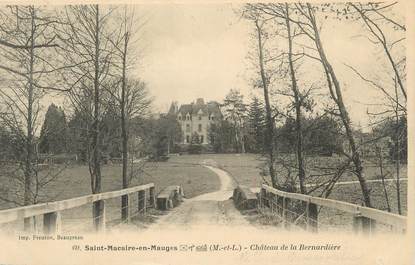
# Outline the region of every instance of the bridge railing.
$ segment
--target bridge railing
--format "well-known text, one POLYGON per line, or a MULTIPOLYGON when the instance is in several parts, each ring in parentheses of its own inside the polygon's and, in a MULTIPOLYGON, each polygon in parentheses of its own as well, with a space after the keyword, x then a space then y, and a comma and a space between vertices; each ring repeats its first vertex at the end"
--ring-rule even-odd
POLYGON ((285 192, 271 187, 267 185, 262 185, 259 195, 259 209, 267 209, 269 213, 277 216, 286 228, 293 224, 297 224, 302 223, 301 227, 307 230, 315 232, 319 229, 320 222, 319 218, 322 208, 326 210, 330 216, 330 210, 332 215, 336 214, 341 216, 339 220, 342 221, 346 220, 351 221, 354 232, 373 233, 377 228, 377 224, 389 228, 389 231, 400 232, 406 232, 407 218, 401 215, 391 213, 376 209, 345 202, 295 193, 285 192), (346 215, 351 216, 349 220, 346 215))
MULTIPOLYGON (((106 201, 108 200, 126 197, 130 198, 135 195, 137 198, 137 213, 144 213, 148 207, 155 207, 155 187, 153 183, 143 185, 137 186, 120 190, 88 195, 64 200, 44 203, 9 209, 3 210, 0 211, 0 224, 3 224, 18 221, 22 221, 27 218, 43 216, 43 232, 46 234, 54 234, 60 232, 61 228, 61 213, 66 210, 70 210, 78 207, 90 205, 98 205, 101 209, 100 214, 96 215, 95 210, 92 217, 95 229, 100 231, 105 230, 106 224, 106 201)), ((128 203, 126 207, 128 208, 127 215, 121 213, 121 202, 114 207, 119 208, 122 221, 127 223, 130 219, 131 215, 130 214, 133 203, 128 203)))

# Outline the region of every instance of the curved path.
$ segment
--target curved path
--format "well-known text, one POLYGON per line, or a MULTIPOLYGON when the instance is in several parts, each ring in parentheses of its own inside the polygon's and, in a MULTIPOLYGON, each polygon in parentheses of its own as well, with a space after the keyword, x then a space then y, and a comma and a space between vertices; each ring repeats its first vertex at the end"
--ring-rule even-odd
POLYGON ((214 225, 239 226, 237 225, 249 226, 249 223, 234 206, 232 200, 230 200, 235 186, 231 176, 226 172, 218 168, 208 164, 214 164, 209 162, 204 164, 203 166, 214 172, 220 179, 221 185, 219 190, 211 193, 207 193, 184 201, 181 205, 173 209, 166 215, 161 217, 155 224, 151 226, 151 229, 187 229, 199 226, 214 225))
POLYGON ((219 201, 223 201, 227 200, 231 197, 232 197, 233 190, 236 186, 231 176, 226 172, 216 167, 208 165, 204 165, 205 168, 207 168, 215 173, 219 178, 221 184, 219 190, 214 192, 203 194, 190 199, 190 201, 204 201, 208 200, 219 201))

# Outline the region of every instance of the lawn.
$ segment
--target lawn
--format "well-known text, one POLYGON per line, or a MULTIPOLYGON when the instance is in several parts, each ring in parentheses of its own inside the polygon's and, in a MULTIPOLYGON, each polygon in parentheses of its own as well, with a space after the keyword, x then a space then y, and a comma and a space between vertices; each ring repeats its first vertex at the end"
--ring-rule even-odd
MULTIPOLYGON (((186 197, 190 198, 205 193, 214 191, 220 188, 220 184, 219 179, 214 173, 200 165, 194 164, 179 164, 168 161, 158 163, 150 162, 145 165, 144 172, 140 173, 138 177, 133 179, 130 186, 132 186, 154 182, 156 189, 156 193, 165 187, 171 185, 182 185, 186 197)), ((84 165, 71 165, 62 171, 58 178, 48 184, 41 192, 41 198, 45 201, 52 201, 61 200, 86 195, 91 193, 90 180, 88 166, 84 165)), ((102 167, 102 187, 103 191, 109 191, 118 190, 122 188, 121 171, 121 165, 106 165, 102 167)), ((3 202, 0 206, 1 209, 13 207, 12 204, 3 202)), ((0 182, 3 186, 8 184, 7 178, 3 177, 0 182)))
MULTIPOLYGON (((201 194, 216 191, 220 186, 219 178, 212 172, 201 164, 213 164, 228 172, 234 179, 237 184, 253 187, 259 187, 264 181, 261 172, 264 165, 264 160, 261 156, 252 154, 204 154, 202 155, 191 155, 173 156, 166 162, 155 163, 151 162, 147 163, 142 173, 132 181, 131 186, 154 182, 157 192, 169 185, 182 185, 187 199, 201 194)), ((42 193, 47 194, 47 200, 52 201, 66 199, 89 194, 91 193, 88 167, 84 165, 71 165, 63 171, 57 179, 46 186, 42 193)), ((103 191, 109 191, 121 189, 121 165, 105 165, 102 169, 102 183, 103 191)), ((356 184, 335 186, 330 198, 358 204, 362 204, 360 186, 356 184)), ((79 219, 91 221, 91 206, 82 207, 63 212, 63 221, 68 222, 78 223, 79 219)), ((370 187, 374 206, 379 209, 386 210, 386 202, 383 189, 380 183, 367 183, 370 187)), ((339 157, 309 157, 307 161, 307 167, 325 167, 338 163, 339 157)), ((120 214, 120 198, 108 200, 107 207, 108 220, 119 218, 120 214)), ((394 182, 388 182, 387 190, 393 212, 397 212, 396 204, 396 187, 394 182)), ((367 179, 377 179, 378 169, 369 163, 365 163, 365 170, 367 179)), ((403 181, 401 187, 402 208, 405 214, 406 210, 407 181, 403 181)), ((333 218, 345 218, 340 214, 328 213, 326 219, 331 224, 333 218)), ((357 180, 351 173, 343 175, 340 181, 357 180)), ((1 210, 15 206, 4 202, 0 206, 1 210)), ((3 177, 0 182, 3 186, 12 183, 3 177)), ((401 177, 406 178, 406 166, 401 169, 401 177)), ((322 179, 308 178, 308 183, 313 183, 322 179)), ((136 196, 132 196, 132 205, 136 204, 136 196)), ((281 172, 283 168, 280 165, 276 168, 281 172)), ((313 195, 319 195, 318 189, 313 195)), ((394 170, 389 167, 390 172, 394 170)), ((280 172, 280 176, 284 174, 280 172)))
MULTIPOLYGON (((261 176, 261 172, 264 165, 264 158, 259 155, 251 154, 206 154, 202 155, 189 155, 174 157, 169 161, 180 164, 185 164, 202 163, 208 161, 214 161, 216 165, 232 175, 236 183, 250 187, 258 187, 262 184, 264 179, 261 176)), ((332 193, 329 198, 345 201, 361 205, 363 203, 361 193, 360 185, 356 184, 340 185, 334 187, 332 193)), ((336 156, 331 157, 307 157, 307 168, 314 168, 311 174, 317 174, 320 172, 315 168, 328 168, 340 163, 343 158, 336 156)), ((387 206, 384 194, 382 183, 368 183, 371 193, 372 200, 375 208, 386 210, 387 206)), ((396 182, 387 182, 386 187, 390 202, 392 212, 397 212, 396 182)), ((378 179, 379 169, 372 163, 367 161, 364 163, 365 175, 368 180, 374 179, 378 179)), ((406 213, 407 203, 407 181, 401 181, 401 199, 403 212, 406 213)), ((351 173, 347 171, 338 181, 355 181, 358 179, 351 173)), ((316 183, 328 179, 328 177, 308 177, 306 182, 310 184, 316 183)), ((400 174, 401 178, 407 178, 407 167, 403 164, 400 174)), ((385 168, 392 174, 387 178, 394 178, 394 169, 392 165, 386 165, 385 168)), ((284 170, 281 165, 277 166, 280 176, 284 174, 284 170)), ((319 196, 322 189, 314 191, 313 195, 319 196)), ((264 178, 270 183, 269 177, 264 178)))
POLYGON ((200 155, 186 155, 173 157, 168 161, 176 163, 181 164, 205 163, 204 162, 213 163, 217 166, 226 171, 233 177, 236 183, 247 186, 252 187, 258 187, 262 184, 263 180, 260 175, 261 167, 263 163, 263 159, 259 156, 254 154, 204 154, 200 155))
MULTIPOLYGON (((186 197, 190 198, 205 193, 217 190, 220 186, 219 180, 215 174, 200 164, 207 163, 212 163, 226 171, 232 176, 237 184, 253 187, 259 187, 264 181, 260 174, 264 165, 264 158, 254 154, 205 154, 201 155, 191 155, 173 156, 166 162, 151 162, 147 163, 142 173, 132 181, 131 186, 154 182, 157 192, 169 185, 181 185, 185 192, 186 197)), ((50 201, 66 199, 91 193, 88 167, 84 165, 71 165, 63 171, 57 179, 46 186, 42 193, 46 195, 45 199, 50 201)), ((103 165, 102 172, 102 183, 103 191, 109 191, 121 189, 121 165, 103 165)), ((335 186, 331 198, 348 201, 354 203, 361 204, 360 188, 358 184, 335 186)), ((307 168, 326 167, 337 164, 340 159, 335 157, 307 157, 307 168)), ((380 209, 386 209, 383 190, 380 183, 369 183, 376 207, 380 209)), ((379 169, 366 161, 365 166, 366 179, 377 179, 379 169)), ((396 205, 396 188, 395 183, 388 183, 387 189, 392 205, 396 205)), ((402 195, 402 204, 406 207, 406 196, 407 184, 404 180, 401 185, 402 195)), ((346 172, 339 181, 345 181, 356 180, 355 175, 346 172)), ((306 182, 311 183, 322 181, 321 177, 308 177, 306 182)), ((0 203, 0 209, 12 207, 10 203, 0 203)), ((406 178, 407 173, 405 165, 401 170, 401 177, 406 178)), ((282 166, 277 166, 280 175, 284 175, 282 166)), ((7 185, 7 179, 1 179, 2 186, 7 185)), ((389 166, 388 170, 393 174, 393 169, 389 166)), ((317 174, 315 168, 312 174, 317 174)), ((269 182, 269 176, 264 178, 269 182)))
MULTIPOLYGON (((180 164, 168 161, 158 163, 148 162, 138 177, 133 179, 130 186, 144 184, 152 182, 156 185, 156 194, 165 187, 171 185, 181 185, 187 198, 218 190, 220 186, 219 178, 210 170, 198 164, 180 164)), ((40 193, 46 197, 40 196, 46 201, 53 201, 66 199, 91 194, 90 181, 88 166, 84 165, 71 165, 61 172, 58 178, 48 184, 40 193)), ((92 225, 91 204, 63 211, 62 214, 62 222, 63 232, 83 231, 87 231, 91 229, 92 225)), ((102 167, 102 186, 103 192, 122 189, 121 165, 106 165, 102 167)), ((106 218, 108 224, 119 222, 120 214, 120 198, 106 200, 106 218)), ((0 230, 11 232, 22 229, 22 221, 2 225, 0 230)), ((141 218, 137 213, 137 196, 130 195, 131 215, 136 218, 141 218)), ((2 174, 0 174, 0 182, 3 189, 7 190, 6 186, 16 182, 11 181, 2 174)), ((15 204, 0 201, 0 209, 5 209, 15 207, 15 204)), ((10 191, 1 195, 12 199, 14 191, 10 191)), ((43 222, 40 215, 36 221, 38 229, 41 229, 39 225, 43 222)), ((47 172, 58 171, 60 167, 56 166, 47 172)), ((141 227, 145 224, 141 221, 135 223, 141 227)), ((152 210, 152 214, 161 214, 156 211, 152 210)))

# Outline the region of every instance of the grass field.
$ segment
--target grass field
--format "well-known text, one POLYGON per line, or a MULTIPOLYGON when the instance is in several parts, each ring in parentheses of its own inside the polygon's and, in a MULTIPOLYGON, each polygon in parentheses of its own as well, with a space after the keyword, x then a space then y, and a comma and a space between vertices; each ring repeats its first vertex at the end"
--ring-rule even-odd
MULTIPOLYGON (((148 162, 144 168, 144 172, 132 180, 131 186, 153 182, 156 187, 156 193, 165 187, 171 185, 182 185, 186 197, 190 198, 205 193, 217 190, 220 184, 218 177, 212 172, 200 165, 192 164, 180 164, 169 162, 162 162, 158 163, 148 162)), ((91 193, 90 180, 88 166, 84 165, 71 165, 64 169, 57 179, 47 185, 41 192, 41 197, 48 201, 53 201, 66 199, 89 194, 91 193)), ((109 191, 118 190, 122 188, 121 171, 121 165, 108 165, 102 167, 102 185, 103 191, 109 191)), ((12 203, 0 202, 0 209, 15 207, 12 203)), ((7 185, 8 181, 4 176, 1 180, 2 185, 7 185)))
POLYGON ((173 157, 168 161, 171 162, 181 164, 185 164, 202 163, 206 161, 214 161, 217 166, 226 171, 235 178, 234 179, 238 184, 245 185, 251 187, 259 187, 263 181, 260 175, 260 168, 263 162, 260 156, 252 154, 205 154, 201 155, 186 155, 173 157))
MULTIPOLYGON (((202 155, 187 155, 170 158, 169 162, 185 165, 186 164, 194 164, 214 160, 218 166, 232 175, 236 183, 250 187, 259 187, 263 182, 263 178, 260 173, 264 165, 264 158, 258 155, 252 154, 206 154, 202 155)), ((335 186, 329 198, 345 201, 361 205, 363 203, 359 184, 342 185, 335 186)), ((383 210, 387 210, 387 205, 384 194, 382 183, 368 183, 371 193, 372 200, 375 207, 383 210)), ((332 157, 307 157, 307 168, 326 167, 338 164, 341 158, 334 156, 332 157)), ((386 186, 392 212, 397 212, 397 205, 396 182, 388 182, 386 186)), ((367 180, 378 179, 379 169, 371 163, 367 162, 364 165, 367 180)), ((401 181, 401 200, 403 213, 406 213, 407 197, 407 181, 401 181)), ((346 172, 339 180, 340 182, 345 181, 357 181, 356 177, 351 172, 346 172)), ((318 177, 309 177, 305 182, 312 184, 324 180, 324 178, 318 177)), ((402 165, 400 174, 401 178, 407 178, 407 170, 406 165, 402 165)), ((394 177, 394 170, 390 165, 386 167, 391 173, 390 178, 394 177)), ((321 190, 317 190, 312 194, 318 196, 321 190)), ((283 171, 282 166, 277 166, 277 170, 283 171)), ((313 170, 311 174, 318 174, 317 170, 313 170)), ((269 178, 265 177, 266 181, 270 182, 269 178)))
MULTIPOLYGON (((205 154, 203 155, 194 155, 172 156, 167 162, 153 163, 147 163, 143 173, 141 173, 137 179, 133 179, 131 186, 155 182, 156 192, 170 185, 181 185, 187 198, 214 191, 219 189, 220 183, 218 177, 211 171, 200 164, 212 163, 226 171, 232 176, 237 184, 253 187, 259 187, 264 180, 260 173, 264 165, 264 159, 257 155, 249 154, 205 154)), ((90 194, 90 182, 88 167, 83 165, 72 165, 65 169, 56 180, 50 183, 42 192, 48 195, 48 200, 52 201, 65 199, 90 194)), ((360 186, 356 184, 335 186, 329 198, 345 201, 362 205, 360 186)), ((102 167, 102 183, 103 191, 109 191, 121 189, 121 165, 107 165, 102 167)), ((80 220, 91 220, 91 206, 87 206, 63 212, 63 221, 76 223, 80 220)), ((386 202, 381 183, 369 183, 374 206, 379 209, 386 210, 386 202)), ((120 198, 108 201, 107 207, 108 220, 119 218, 120 214, 120 198)), ((389 182, 387 188, 388 195, 393 212, 397 212, 396 187, 394 182, 389 182)), ((311 162, 315 165, 334 165, 339 158, 316 157, 307 161, 309 167, 311 162)), ((329 224, 337 224, 339 219, 344 220, 348 218, 340 213, 330 213, 325 214, 326 218, 321 218, 329 224)), ((377 168, 366 163, 365 167, 367 179, 377 179, 377 168)), ((401 188, 402 208, 404 213, 406 213, 407 182, 402 182, 401 188)), ((346 174, 338 181, 345 181, 356 180, 352 174, 346 174)), ((1 202, 0 209, 16 207, 9 203, 1 202)), ((3 186, 12 183, 0 176, 0 182, 3 186)), ((401 177, 406 178, 406 168, 402 168, 401 177)), ((317 180, 309 178, 307 182, 312 183, 317 180)), ((132 197, 132 204, 135 204, 136 196, 132 197)), ((318 195, 316 190, 314 195, 318 195)))
MULTIPOLYGON (((171 185, 181 185, 187 198, 214 191, 220 188, 220 182, 218 178, 212 171, 197 164, 179 164, 170 161, 157 163, 150 162, 146 164, 144 171, 137 178, 133 179, 130 186, 132 186, 154 182, 157 193, 165 187, 171 185)), ((41 194, 47 194, 46 201, 53 201, 67 199, 84 195, 91 194, 90 181, 88 166, 82 165, 71 165, 61 172, 58 178, 49 184, 41 191, 41 194)), ((89 231, 92 227, 92 217, 91 204, 63 211, 62 214, 62 222, 63 232, 84 231, 89 231)), ((120 165, 107 165, 102 167, 102 188, 104 192, 107 191, 119 190, 122 186, 120 165)), ((107 224, 114 224, 119 222, 120 214, 120 198, 106 200, 106 214, 107 224)), ((146 223, 150 223, 154 221, 152 216, 162 214, 159 211, 151 210, 151 216, 137 216, 134 212, 137 208, 137 196, 130 196, 130 204, 132 208, 131 216, 140 221, 132 223, 140 227, 146 226, 146 223)), ((2 225, 0 230, 7 233, 13 233, 13 231, 22 229, 23 222, 19 221, 2 225)), ((3 190, 7 190, 7 185, 14 183, 0 174, 0 180, 3 190)), ((12 203, 0 201, 0 209, 5 209, 17 206, 12 203)), ((36 218, 37 229, 41 229, 42 215, 36 218)), ((12 199, 14 191, 9 191, 9 194, 1 194, 12 199)))

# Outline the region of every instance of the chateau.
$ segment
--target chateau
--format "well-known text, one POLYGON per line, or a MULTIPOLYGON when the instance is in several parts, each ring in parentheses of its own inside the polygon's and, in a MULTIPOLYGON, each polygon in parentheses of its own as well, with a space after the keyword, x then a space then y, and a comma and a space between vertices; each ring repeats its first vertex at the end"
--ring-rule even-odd
POLYGON ((181 127, 183 135, 182 144, 191 144, 192 135, 198 135, 200 144, 209 144, 208 133, 209 126, 214 122, 222 119, 222 114, 220 110, 219 103, 214 101, 204 102, 203 98, 198 98, 195 103, 193 102, 189 104, 184 104, 179 107, 177 102, 173 102, 170 108, 169 113, 171 115, 175 115, 175 116, 181 127))

